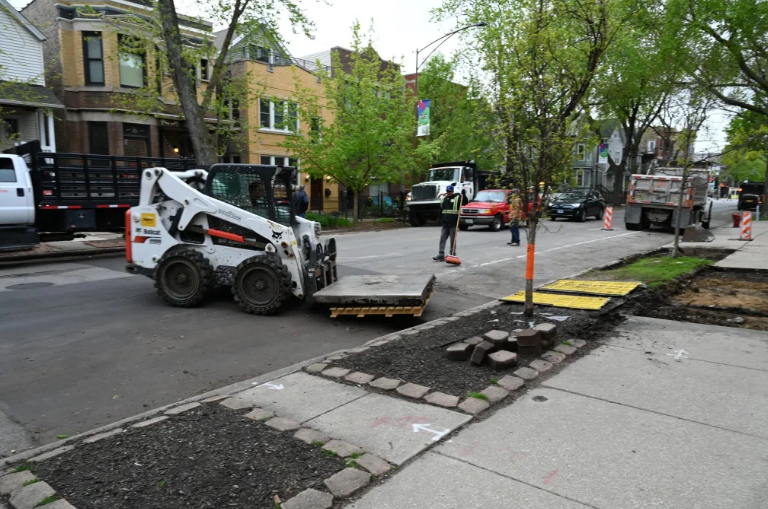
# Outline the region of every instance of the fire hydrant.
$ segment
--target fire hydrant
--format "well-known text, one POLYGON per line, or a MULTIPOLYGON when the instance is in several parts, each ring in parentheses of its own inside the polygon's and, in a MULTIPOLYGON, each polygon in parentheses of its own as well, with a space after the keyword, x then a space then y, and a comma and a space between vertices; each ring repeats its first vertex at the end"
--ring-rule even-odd
POLYGON ((735 228, 739 228, 742 216, 741 213, 736 212, 732 214, 733 223, 733 227, 735 228))

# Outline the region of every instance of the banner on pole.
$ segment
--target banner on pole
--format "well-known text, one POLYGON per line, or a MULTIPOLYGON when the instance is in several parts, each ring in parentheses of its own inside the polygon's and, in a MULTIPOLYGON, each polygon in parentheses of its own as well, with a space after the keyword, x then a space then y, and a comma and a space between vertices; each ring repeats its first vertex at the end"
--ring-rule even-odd
POLYGON ((417 137, 424 136, 428 136, 430 133, 430 112, 431 100, 419 100, 417 104, 417 137))
POLYGON ((599 146, 599 163, 608 164, 609 144, 605 143, 601 143, 599 146))

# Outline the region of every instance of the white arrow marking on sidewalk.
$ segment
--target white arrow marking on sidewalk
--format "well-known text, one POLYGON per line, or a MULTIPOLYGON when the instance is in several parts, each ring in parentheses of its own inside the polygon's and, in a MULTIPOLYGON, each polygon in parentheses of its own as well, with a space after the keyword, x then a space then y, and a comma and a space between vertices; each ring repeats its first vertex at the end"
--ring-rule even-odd
POLYGON ((432 438, 433 441, 437 441, 451 431, 448 428, 441 432, 428 428, 429 424, 413 424, 413 430, 416 434, 420 431, 424 431, 429 432, 436 435, 432 438))
POLYGON ((676 351, 674 355, 672 354, 665 354, 668 356, 672 356, 675 360, 679 362, 683 359, 684 359, 688 358, 689 354, 688 352, 682 349, 677 351, 676 351))
POLYGON ((264 384, 263 383, 262 387, 266 387, 273 390, 283 390, 284 386, 281 384, 277 385, 270 382, 268 382, 264 384))

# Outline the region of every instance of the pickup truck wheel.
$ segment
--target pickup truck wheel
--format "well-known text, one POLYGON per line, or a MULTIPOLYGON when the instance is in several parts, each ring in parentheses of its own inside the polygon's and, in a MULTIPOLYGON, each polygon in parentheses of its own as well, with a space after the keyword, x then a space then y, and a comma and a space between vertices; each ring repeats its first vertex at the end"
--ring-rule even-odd
POLYGON ((214 284, 213 270, 210 262, 202 253, 192 250, 185 249, 166 252, 159 261, 155 273, 155 286, 159 295, 172 306, 189 308, 199 305, 204 299, 214 284))
POLYGON ((233 295, 243 311, 252 314, 268 315, 273 314, 291 297, 291 275, 286 266, 274 255, 258 255, 245 260, 238 265, 234 282, 232 288, 233 295))
POLYGON ((459 230, 463 231, 467 231, 469 229, 469 225, 465 224, 459 224, 459 230))
POLYGON ((494 217, 493 221, 490 226, 490 229, 495 232, 497 232, 501 230, 503 225, 503 221, 501 216, 498 215, 494 217))

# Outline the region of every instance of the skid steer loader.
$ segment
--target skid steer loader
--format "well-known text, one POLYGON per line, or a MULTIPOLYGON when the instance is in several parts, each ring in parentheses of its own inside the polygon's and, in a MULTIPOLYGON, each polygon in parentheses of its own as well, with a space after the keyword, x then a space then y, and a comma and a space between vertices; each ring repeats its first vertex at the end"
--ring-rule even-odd
POLYGON ((180 307, 193 307, 200 304, 215 285, 230 286, 235 299, 243 310, 252 314, 272 314, 281 308, 293 294, 297 299, 340 306, 411 306, 419 316, 431 293, 434 276, 403 281, 397 276, 350 276, 338 282, 336 243, 332 238, 321 244, 321 224, 296 216, 293 209, 292 183, 296 174, 296 169, 279 166, 236 164, 215 164, 208 170, 170 171, 164 168, 149 168, 142 171, 139 205, 126 211, 126 271, 151 277, 159 294, 169 304, 180 307), (334 289, 324 297, 323 291, 334 289))

